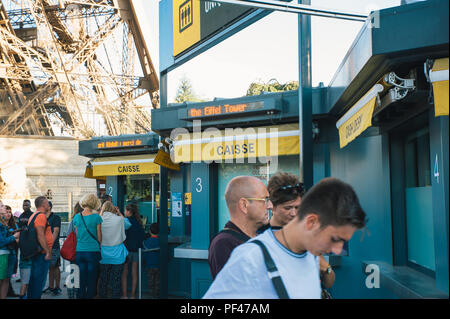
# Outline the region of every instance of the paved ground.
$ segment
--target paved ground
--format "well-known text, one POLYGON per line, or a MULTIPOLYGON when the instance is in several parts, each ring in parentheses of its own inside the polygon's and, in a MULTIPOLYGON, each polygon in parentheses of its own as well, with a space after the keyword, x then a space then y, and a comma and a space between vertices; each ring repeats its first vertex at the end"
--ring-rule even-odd
MULTIPOLYGON (((42 299, 68 299, 67 289, 64 285, 66 278, 68 274, 67 272, 63 272, 63 269, 69 264, 66 260, 61 267, 61 286, 62 294, 57 296, 55 296, 51 293, 42 294, 42 299)), ((21 282, 17 282, 18 276, 17 278, 13 278, 11 281, 14 290, 17 294, 20 292, 21 282)), ((151 299, 151 297, 145 292, 142 293, 142 298, 140 299, 151 299)), ((18 298, 8 297, 7 299, 20 299, 18 298)), ((46 287, 48 287, 48 276, 47 278, 47 282, 45 286, 46 287)), ((136 300, 138 297, 138 291, 136 291, 136 300)), ((144 277, 143 280, 147 280, 144 277)))

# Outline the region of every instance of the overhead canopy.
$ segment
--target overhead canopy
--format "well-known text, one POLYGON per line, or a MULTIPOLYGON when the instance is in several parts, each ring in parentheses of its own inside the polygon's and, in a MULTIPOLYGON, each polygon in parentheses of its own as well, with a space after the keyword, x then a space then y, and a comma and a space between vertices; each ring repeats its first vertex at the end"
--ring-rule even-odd
POLYGON ((299 155, 299 133, 298 124, 286 124, 277 126, 241 128, 232 128, 223 130, 213 129, 208 129, 203 132, 197 132, 185 134, 180 134, 174 141, 173 159, 175 163, 184 162, 217 161, 248 158, 281 156, 288 155, 299 155))
POLYGON ((129 175, 152 174, 159 174, 159 166, 153 163, 155 156, 154 154, 146 154, 144 155, 121 156, 113 157, 108 157, 98 158, 94 159, 91 163, 93 172, 92 174, 94 177, 99 176, 108 176, 129 175))
POLYGON ((435 60, 432 70, 430 70, 429 77, 433 87, 433 91, 435 108, 435 116, 449 115, 449 58, 444 58, 435 60))
POLYGON ((372 119, 373 111, 377 102, 378 94, 382 92, 384 88, 382 84, 377 84, 370 90, 337 121, 336 126, 339 130, 340 142, 340 147, 342 148, 352 141, 369 127, 372 125, 372 119))

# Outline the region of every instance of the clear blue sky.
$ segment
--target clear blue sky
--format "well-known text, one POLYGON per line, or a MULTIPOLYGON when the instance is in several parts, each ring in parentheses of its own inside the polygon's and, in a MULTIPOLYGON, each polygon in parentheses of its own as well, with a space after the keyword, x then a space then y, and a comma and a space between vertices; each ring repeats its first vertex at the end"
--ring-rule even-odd
MULTIPOLYGON (((281 83, 298 79, 298 47, 297 14, 276 12, 264 18, 168 74, 169 103, 174 100, 177 87, 181 78, 185 76, 190 79, 195 92, 202 98, 211 99, 215 97, 236 97, 244 95, 251 82, 260 80, 265 81, 275 78, 281 83)), ((312 17, 312 75, 313 85, 317 86, 320 82, 329 83, 362 26, 361 22, 346 21, 328 18, 312 17)), ((158 21, 158 0, 133 0, 155 67, 159 70, 158 21)), ((312 0, 312 6, 368 14, 370 11, 399 5, 401 0, 312 0)))

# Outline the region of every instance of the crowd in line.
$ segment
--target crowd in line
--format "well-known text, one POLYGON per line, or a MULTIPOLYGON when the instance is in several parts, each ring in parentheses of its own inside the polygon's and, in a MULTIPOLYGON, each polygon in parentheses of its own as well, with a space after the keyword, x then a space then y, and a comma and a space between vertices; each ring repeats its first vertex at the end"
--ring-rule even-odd
MULTIPOLYGON (((367 222, 366 216, 352 187, 336 178, 325 178, 306 191, 296 175, 280 172, 271 177, 266 187, 260 179, 250 176, 237 176, 230 180, 225 191, 225 199, 229 212, 230 219, 225 226, 211 241, 208 251, 208 261, 213 281, 203 298, 240 299, 306 298, 311 299, 332 297, 327 290, 334 285, 335 272, 323 256, 331 253, 339 255, 356 230, 364 228, 367 222), (269 220, 269 210, 273 214, 269 220)), ((95 194, 87 194, 75 206, 68 233, 72 231, 76 234, 76 257, 73 262, 79 267, 80 288, 68 288, 69 298, 91 299, 96 298, 127 298, 127 282, 128 272, 131 267, 132 278, 130 298, 134 298, 137 284, 138 249, 142 247, 145 235, 137 205, 128 204, 123 215, 107 196, 100 201, 95 194)), ((29 200, 23 202, 24 213, 19 216, 17 227, 12 217, 11 209, 0 203, 0 298, 6 298, 11 274, 15 272, 17 244, 21 227, 34 225, 43 252, 28 260, 21 259, 19 265, 22 284, 20 298, 40 298, 49 273, 49 286, 44 292, 60 293, 59 252, 59 230, 61 223, 58 217, 51 213, 51 204, 44 195, 35 199, 36 212, 31 212, 29 200)), ((155 255, 149 265, 149 287, 154 298, 159 298, 159 261, 155 255)), ((150 226, 151 241, 147 248, 159 248, 158 223, 150 226)))
MULTIPOLYGON (((112 198, 106 194, 101 200, 94 194, 86 194, 74 207, 67 233, 75 232, 76 248, 75 259, 69 263, 78 265, 79 273, 78 283, 67 287, 68 298, 75 299, 111 298, 134 299, 138 280, 138 251, 146 242, 146 247, 153 250, 146 259, 146 264, 149 281, 150 294, 154 298, 159 297, 159 236, 159 226, 156 222, 150 225, 150 235, 146 233, 136 204, 128 204, 123 214, 112 202, 112 198), (131 269, 131 292, 128 296, 128 276, 131 269)), ((61 218, 52 211, 52 203, 44 196, 39 196, 34 201, 35 211, 31 211, 31 201, 27 199, 23 201, 23 213, 17 212, 12 214, 11 207, 4 205, 0 200, 0 299, 4 299, 8 296, 17 297, 21 299, 40 299, 43 293, 61 295, 60 248, 59 240, 61 225, 61 218), (24 238, 19 235, 27 228, 33 228, 36 233, 36 239, 40 247, 40 252, 31 257, 25 258, 20 253, 24 238), (19 268, 21 287, 18 296, 12 289, 10 281, 19 268), (48 274, 49 285, 45 289, 48 274)))
POLYGON ((260 179, 249 176, 236 176, 228 184, 225 191, 225 200, 229 211, 230 219, 225 226, 211 241, 208 253, 208 261, 213 281, 203 298, 208 299, 272 299, 276 298, 285 299, 330 299, 331 295, 328 290, 335 283, 335 272, 323 256, 332 253, 336 255, 341 254, 344 244, 350 240, 356 230, 365 227, 367 221, 356 194, 351 186, 335 178, 325 178, 306 192, 298 177, 292 174, 280 172, 270 177, 267 188, 260 179), (273 212, 269 221, 269 210, 273 212))

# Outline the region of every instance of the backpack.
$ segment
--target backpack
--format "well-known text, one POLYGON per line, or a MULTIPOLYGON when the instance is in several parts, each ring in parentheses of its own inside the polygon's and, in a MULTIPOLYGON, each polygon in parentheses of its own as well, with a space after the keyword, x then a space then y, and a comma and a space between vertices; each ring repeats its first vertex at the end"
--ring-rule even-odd
POLYGON ((75 261, 76 255, 77 238, 73 230, 67 237, 64 242, 60 250, 60 253, 61 257, 69 261, 75 261))
POLYGON ((28 260, 38 255, 43 250, 37 238, 37 233, 34 224, 35 220, 40 213, 37 213, 33 218, 29 224, 29 225, 25 226, 24 230, 21 231, 19 239, 19 247, 22 260, 28 260))

